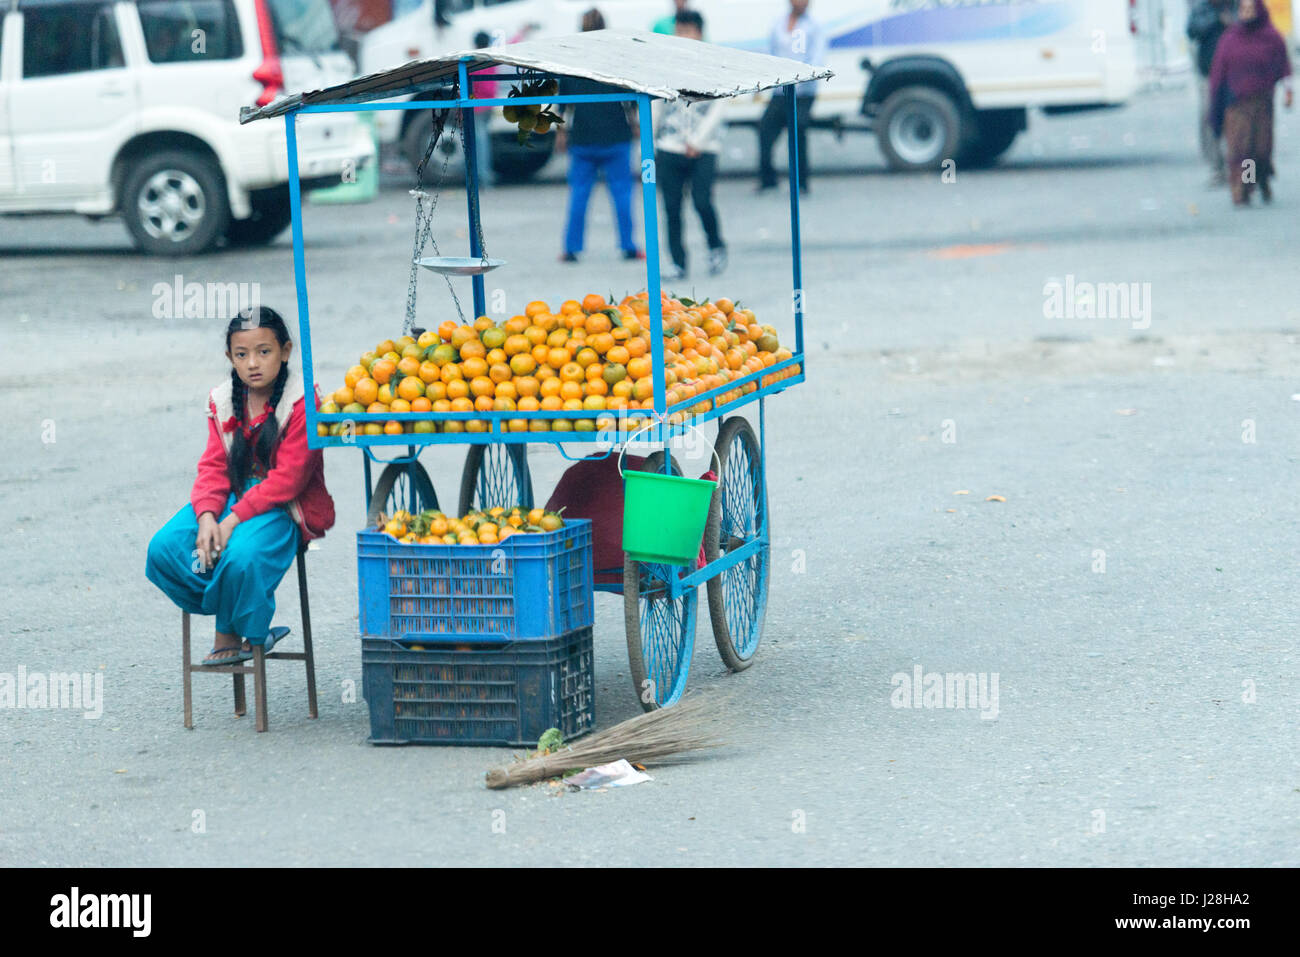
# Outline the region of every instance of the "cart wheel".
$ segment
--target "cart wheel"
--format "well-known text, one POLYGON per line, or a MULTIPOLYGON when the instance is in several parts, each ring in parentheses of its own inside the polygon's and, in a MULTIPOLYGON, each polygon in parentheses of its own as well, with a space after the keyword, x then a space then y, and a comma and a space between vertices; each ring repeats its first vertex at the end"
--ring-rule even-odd
POLYGON ((499 506, 507 508, 519 505, 527 509, 533 508, 533 490, 527 460, 526 445, 470 445, 462 475, 458 515, 462 516, 475 508, 485 509, 499 506))
POLYGON ((366 527, 375 527, 381 512, 388 515, 400 509, 404 509, 414 514, 420 511, 439 508, 437 497, 432 484, 424 468, 417 462, 388 464, 382 472, 371 496, 366 527))
MULTIPOLYGON (((756 538, 765 531, 765 483, 758 439, 746 418, 733 417, 722 424, 716 446, 720 467, 718 488, 714 494, 704 538, 705 557, 710 563, 756 538)), ((770 567, 770 542, 764 542, 758 551, 707 581, 708 603, 715 641, 724 663, 734 672, 748 668, 761 639, 770 567)))
MULTIPOLYGON (((667 585, 672 576, 682 577, 694 569, 686 567, 639 563, 625 557, 624 576, 625 619, 630 671, 635 691, 645 711, 670 706, 680 698, 685 689, 692 657, 695 632, 698 590, 694 588, 675 600, 668 598, 667 585)), ((663 453, 658 451, 647 458, 642 468, 646 471, 662 471, 663 453)), ((675 459, 672 464, 674 474, 683 474, 675 459)))

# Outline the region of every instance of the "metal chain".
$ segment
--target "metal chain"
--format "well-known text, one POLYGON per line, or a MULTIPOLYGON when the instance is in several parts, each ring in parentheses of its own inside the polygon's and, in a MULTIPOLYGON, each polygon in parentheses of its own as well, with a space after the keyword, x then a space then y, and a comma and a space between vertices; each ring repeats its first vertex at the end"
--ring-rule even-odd
MULTIPOLYGON (((433 219, 451 154, 446 154, 433 186, 432 195, 423 189, 425 168, 440 140, 446 124, 446 111, 434 110, 430 141, 416 171, 416 188, 410 191, 416 200, 415 223, 415 235, 409 280, 403 334, 410 335, 415 326, 417 293, 419 270, 418 263, 425 246, 431 244, 435 255, 440 255, 436 240, 432 236, 433 219), (432 200, 426 212, 424 204, 426 199, 432 200)), ((466 323, 463 310, 449 277, 444 276, 461 324, 466 323)))

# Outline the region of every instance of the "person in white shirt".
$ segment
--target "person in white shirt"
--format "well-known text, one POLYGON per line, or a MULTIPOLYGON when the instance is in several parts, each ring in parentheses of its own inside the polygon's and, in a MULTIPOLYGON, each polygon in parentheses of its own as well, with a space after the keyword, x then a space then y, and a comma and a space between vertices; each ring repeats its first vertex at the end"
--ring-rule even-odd
MULTIPOLYGON (((715 275, 721 273, 727 264, 727 255, 712 197, 721 142, 721 128, 725 111, 725 100, 715 99, 693 103, 680 100, 654 102, 654 127, 656 154, 656 181, 663 196, 669 245, 673 268, 664 272, 667 280, 682 280, 688 276, 688 260, 683 237, 683 195, 688 184, 709 248, 709 273, 715 275)), ((702 16, 697 11, 683 10, 676 15, 674 32, 677 37, 701 40, 704 28, 702 16)))
MULTIPOLYGON (((790 10, 774 22, 769 38, 769 51, 772 55, 797 60, 813 66, 825 65, 828 43, 824 30, 807 12, 810 0, 790 0, 790 10)), ((783 88, 775 91, 760 121, 759 128, 760 175, 759 192, 776 187, 777 179, 772 160, 772 151, 781 132, 787 125, 787 101, 783 88)), ((799 189, 804 193, 809 192, 809 161, 807 149, 807 130, 811 120, 811 109, 816 93, 816 80, 796 84, 797 135, 796 140, 799 169, 799 189)))

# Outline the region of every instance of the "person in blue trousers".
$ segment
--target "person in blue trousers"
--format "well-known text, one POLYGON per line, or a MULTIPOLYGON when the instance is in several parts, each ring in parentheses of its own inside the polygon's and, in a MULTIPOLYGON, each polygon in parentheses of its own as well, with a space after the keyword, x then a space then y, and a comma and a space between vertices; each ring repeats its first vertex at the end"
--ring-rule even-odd
MULTIPOLYGON (((633 235, 632 201, 635 185, 632 169, 632 143, 636 135, 630 103, 612 101, 569 105, 566 109, 565 122, 559 129, 556 149, 569 152, 568 177, 570 192, 562 262, 576 262, 584 248, 587 205, 598 177, 603 175, 612 200, 617 225, 619 246, 625 259, 643 259, 645 254, 638 248, 633 235)), ((565 77, 560 84, 561 95, 587 95, 625 92, 615 87, 582 78, 565 77)), ((605 25, 602 15, 594 9, 583 15, 582 26, 583 32, 603 29, 605 25)))

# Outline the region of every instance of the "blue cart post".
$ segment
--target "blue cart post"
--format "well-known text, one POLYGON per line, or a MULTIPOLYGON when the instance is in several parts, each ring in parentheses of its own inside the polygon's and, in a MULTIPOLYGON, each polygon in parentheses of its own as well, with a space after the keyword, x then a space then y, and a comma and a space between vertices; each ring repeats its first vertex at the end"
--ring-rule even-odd
MULTIPOLYGON (((655 34, 596 31, 417 61, 321 91, 294 94, 262 107, 241 110, 241 122, 284 116, 289 166, 295 279, 303 369, 308 395, 315 391, 296 129, 299 114, 386 110, 457 110, 466 160, 466 207, 471 258, 484 257, 473 110, 478 107, 624 102, 635 103, 640 123, 640 163, 653 403, 634 418, 648 422, 650 443, 658 448, 645 467, 673 473, 672 442, 706 422, 717 419, 718 482, 704 537, 704 563, 697 568, 625 562, 622 584, 595 587, 624 594, 630 668, 637 696, 647 710, 673 704, 684 691, 692 655, 699 585, 706 584, 715 642, 725 663, 735 671, 749 666, 759 642, 765 606, 771 541, 765 474, 766 398, 805 380, 803 324, 805 309, 800 232, 795 84, 829 76, 830 71, 779 58, 714 46, 701 59, 699 42, 655 34), (795 347, 790 358, 669 405, 667 395, 653 133, 653 101, 687 96, 703 99, 752 93, 783 86, 788 108, 790 211, 795 347), (514 73, 491 75, 491 80, 542 80, 578 76, 597 79, 621 90, 616 93, 479 98, 472 91, 480 70, 509 67, 514 73), (435 91, 454 91, 453 99, 386 101, 395 96, 435 91), (740 411, 752 402, 758 405, 758 434, 740 411), (721 395, 739 389, 741 397, 719 404, 721 395), (689 411, 707 401, 708 411, 689 411)), ((311 448, 356 446, 363 450, 368 511, 436 503, 436 494, 417 457, 430 444, 469 447, 458 500, 463 514, 469 504, 532 504, 533 491, 527 465, 527 444, 551 444, 568 459, 567 445, 608 455, 611 442, 607 432, 510 431, 507 420, 592 419, 592 410, 425 412, 367 414, 323 413, 308 404, 308 441, 311 448), (436 422, 483 420, 489 431, 366 435, 352 431, 371 422, 436 422), (375 454, 380 446, 406 446, 406 454, 385 461, 375 454), (347 422, 347 435, 318 435, 319 426, 347 422), (387 465, 377 485, 371 485, 371 461, 387 465)), ((471 275, 475 316, 486 312, 482 271, 471 275)), ((626 444, 630 437, 619 430, 612 444, 626 444)), ((617 424, 627 428, 626 409, 617 424)))

